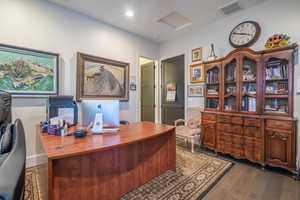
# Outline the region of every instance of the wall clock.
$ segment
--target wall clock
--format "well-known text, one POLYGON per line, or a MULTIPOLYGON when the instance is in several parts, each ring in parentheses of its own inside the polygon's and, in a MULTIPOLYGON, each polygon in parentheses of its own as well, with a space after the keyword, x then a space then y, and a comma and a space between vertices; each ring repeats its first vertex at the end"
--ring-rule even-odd
POLYGON ((229 37, 229 41, 232 46, 236 48, 247 47, 248 47, 254 44, 258 39, 260 35, 261 31, 261 29, 258 23, 253 21, 245 21, 236 26, 231 32, 229 37))

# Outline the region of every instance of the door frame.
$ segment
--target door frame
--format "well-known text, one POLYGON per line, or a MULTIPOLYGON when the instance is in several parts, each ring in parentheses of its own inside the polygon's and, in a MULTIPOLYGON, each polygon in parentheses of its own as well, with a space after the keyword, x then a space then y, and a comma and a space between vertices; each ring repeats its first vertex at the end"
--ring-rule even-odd
POLYGON ((138 75, 136 80, 137 88, 138 103, 137 104, 138 117, 138 121, 141 121, 141 67, 140 58, 144 58, 146 59, 153 60, 155 65, 155 82, 154 80, 155 84, 155 122, 158 123, 160 122, 159 112, 160 104, 159 97, 160 99, 159 84, 160 86, 159 79, 160 81, 159 74, 159 60, 158 60, 154 58, 143 56, 138 56, 138 66, 137 71, 138 75))
POLYGON ((190 73, 189 72, 189 64, 191 63, 189 59, 191 56, 189 51, 185 51, 181 52, 181 51, 171 55, 166 56, 162 56, 159 60, 159 114, 158 112, 159 119, 159 123, 163 122, 162 121, 161 116, 162 115, 161 110, 162 84, 162 62, 165 60, 175 57, 183 55, 184 57, 184 98, 184 115, 187 120, 188 97, 188 86, 190 78, 189 77, 190 73))
POLYGON ((180 52, 172 56, 164 56, 159 59, 159 114, 158 112, 159 119, 159 123, 162 123, 162 101, 162 62, 169 59, 180 56, 184 56, 184 96, 184 116, 185 120, 187 117, 188 99, 188 90, 189 72, 189 63, 190 63, 187 57, 188 53, 188 51, 186 52, 180 52))

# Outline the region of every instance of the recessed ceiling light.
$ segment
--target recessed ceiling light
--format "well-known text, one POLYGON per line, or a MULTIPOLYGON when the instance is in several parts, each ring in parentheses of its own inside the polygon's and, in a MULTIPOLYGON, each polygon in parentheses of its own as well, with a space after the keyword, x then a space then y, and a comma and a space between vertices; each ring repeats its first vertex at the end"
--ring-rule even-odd
POLYGON ((134 17, 134 12, 131 10, 127 10, 125 14, 127 17, 134 17))

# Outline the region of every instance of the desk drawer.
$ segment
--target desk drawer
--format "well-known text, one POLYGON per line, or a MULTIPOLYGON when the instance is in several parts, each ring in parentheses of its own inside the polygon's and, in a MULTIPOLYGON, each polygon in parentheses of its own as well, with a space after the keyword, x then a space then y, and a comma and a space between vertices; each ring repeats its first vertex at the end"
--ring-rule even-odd
POLYGON ((285 121, 271 120, 267 120, 266 125, 267 128, 273 128, 278 129, 291 130, 293 127, 293 123, 290 121, 285 121))

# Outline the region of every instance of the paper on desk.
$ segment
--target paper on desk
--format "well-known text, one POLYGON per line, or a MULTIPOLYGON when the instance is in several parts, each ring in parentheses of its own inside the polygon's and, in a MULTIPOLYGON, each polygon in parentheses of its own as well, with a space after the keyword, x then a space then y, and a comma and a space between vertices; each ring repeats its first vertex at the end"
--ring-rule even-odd
POLYGON ((70 124, 74 124, 74 109, 72 108, 59 108, 58 111, 58 116, 59 118, 64 120, 68 123, 70 124))

